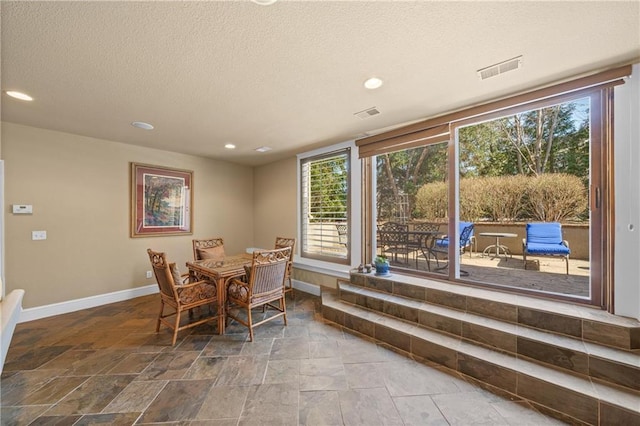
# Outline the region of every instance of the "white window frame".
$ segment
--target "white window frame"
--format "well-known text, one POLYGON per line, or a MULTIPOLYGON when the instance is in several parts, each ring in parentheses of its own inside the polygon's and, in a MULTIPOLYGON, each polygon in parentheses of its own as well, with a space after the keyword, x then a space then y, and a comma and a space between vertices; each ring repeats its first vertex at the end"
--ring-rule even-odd
POLYGON ((356 266, 360 263, 362 234, 361 223, 361 163, 358 157, 358 151, 353 140, 343 142, 303 153, 297 155, 297 237, 302 248, 302 217, 301 164, 304 160, 349 148, 350 152, 349 162, 350 166, 349 175, 349 184, 350 188, 348 201, 349 205, 348 211, 349 217, 349 244, 348 244, 350 264, 345 264, 338 259, 334 262, 297 256, 295 262, 297 267, 317 272, 338 272, 342 274, 348 274, 349 270, 356 266))

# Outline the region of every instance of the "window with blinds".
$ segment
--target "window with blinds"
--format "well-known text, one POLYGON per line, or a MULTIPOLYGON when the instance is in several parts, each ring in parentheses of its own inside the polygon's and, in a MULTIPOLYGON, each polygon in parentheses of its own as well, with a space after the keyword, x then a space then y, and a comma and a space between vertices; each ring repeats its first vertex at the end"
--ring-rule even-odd
POLYGON ((301 253, 302 257, 347 264, 349 263, 349 217, 350 193, 349 184, 350 166, 349 162, 350 154, 349 148, 315 157, 303 158, 300 163, 301 201, 301 253))

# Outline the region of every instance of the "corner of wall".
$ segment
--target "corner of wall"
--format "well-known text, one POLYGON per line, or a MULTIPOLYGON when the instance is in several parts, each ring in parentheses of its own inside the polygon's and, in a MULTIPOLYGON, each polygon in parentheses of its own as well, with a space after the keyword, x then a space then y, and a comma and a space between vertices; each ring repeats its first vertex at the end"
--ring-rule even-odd
POLYGON ((615 213, 614 282, 614 311, 616 315, 640 319, 640 288, 637 283, 640 275, 640 265, 637 261, 640 257, 640 184, 640 147, 638 143, 640 139, 640 64, 634 64, 632 74, 623 85, 615 87, 614 157, 615 165, 615 213))
POLYGON ((1 315, 0 322, 0 374, 2 371, 3 367, 15 327, 19 321, 22 310, 22 300, 24 296, 24 290, 19 289, 11 291, 0 303, 0 311, 1 315))

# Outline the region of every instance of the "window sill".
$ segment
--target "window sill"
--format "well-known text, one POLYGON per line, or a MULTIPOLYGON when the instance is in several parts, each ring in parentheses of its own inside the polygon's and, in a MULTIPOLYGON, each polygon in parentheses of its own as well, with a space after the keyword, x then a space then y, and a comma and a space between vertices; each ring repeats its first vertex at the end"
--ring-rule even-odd
POLYGON ((338 278, 349 279, 349 273, 352 268, 348 265, 344 265, 304 258, 300 258, 296 256, 294 259, 293 267, 299 269, 331 276, 338 278))

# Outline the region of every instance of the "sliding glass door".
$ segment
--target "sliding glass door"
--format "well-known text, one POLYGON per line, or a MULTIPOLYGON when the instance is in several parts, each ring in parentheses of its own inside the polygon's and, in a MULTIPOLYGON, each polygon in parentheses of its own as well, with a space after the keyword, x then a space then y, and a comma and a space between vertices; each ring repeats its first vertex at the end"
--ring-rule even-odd
POLYGON ((606 102, 600 90, 555 97, 451 123, 449 140, 382 153, 372 161, 374 185, 373 203, 376 255, 383 255, 390 259, 393 270, 494 287, 599 305, 603 303, 602 283, 605 275, 606 235, 606 203, 610 192, 608 176, 603 175, 608 159, 609 148, 604 145, 610 120, 606 102))
POLYGON ((475 283, 524 290, 553 296, 600 303, 602 238, 595 238, 602 228, 601 201, 602 194, 601 157, 601 138, 593 120, 600 115, 600 97, 597 93, 551 102, 542 102, 457 124, 453 133, 457 157, 457 183, 454 190, 459 221, 474 224, 474 238, 477 251, 461 257, 456 266, 458 271, 465 270, 464 279, 475 283), (590 190, 596 198, 590 203, 590 190))

